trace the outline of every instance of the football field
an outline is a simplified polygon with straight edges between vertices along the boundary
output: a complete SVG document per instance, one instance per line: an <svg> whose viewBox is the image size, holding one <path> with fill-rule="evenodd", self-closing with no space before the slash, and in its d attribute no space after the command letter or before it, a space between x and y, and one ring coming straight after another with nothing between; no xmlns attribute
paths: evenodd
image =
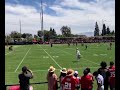
<svg viewBox="0 0 120 90"><path fill-rule="evenodd" d="M43 82L47 81L46 78L47 73L50 66L54 66L56 69L55 73L59 76L60 74L60 69L65 68L71 68L75 70L78 70L79 74L79 76L82 76L83 74L83 70L87 67L89 67L91 69L91 73L96 70L100 67L100 62L102 61L106 61L109 66L109 64L110 61L115 61L115 43L112 43L112 50L107 50L108 46L109 48L109 43L99 43L101 44L96 43L95 45L95 43L89 44L91 43L87 43L88 47L86 51L85 48L85 46L81 46L81 44L78 44L78 47L74 46L71 44L69 48L67 44L53 44L53 47L50 47L50 45L32 44L34 45L13 45L13 51L9 51L7 46L6 48L5 46L5 84L17 84L19 83L18 74L21 73L21 68L24 66L26 66L33 71L34 77L34 78L29 81L32 83ZM37 85L33 85L34 90L47 90L47 85L45 84L42 85L38 84ZM79 49L82 56L79 62L76 59L76 48L78 48ZM96 79L94 82L94 89L92 90L96 90Z"/></svg>

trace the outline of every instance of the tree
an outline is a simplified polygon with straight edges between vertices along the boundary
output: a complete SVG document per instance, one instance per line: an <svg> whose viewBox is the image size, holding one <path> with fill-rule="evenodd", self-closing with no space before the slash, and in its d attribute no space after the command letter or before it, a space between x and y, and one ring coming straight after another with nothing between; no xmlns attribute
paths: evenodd
<svg viewBox="0 0 120 90"><path fill-rule="evenodd" d="M50 38L53 38L57 37L56 31L53 29L51 27L49 32Z"/></svg>
<svg viewBox="0 0 120 90"><path fill-rule="evenodd" d="M27 41L32 41L33 37L32 38L32 34L28 33L23 33L21 37L27 39Z"/></svg>
<svg viewBox="0 0 120 90"><path fill-rule="evenodd" d="M53 28L52 32L54 37L58 36L57 35L55 30Z"/></svg>
<svg viewBox="0 0 120 90"><path fill-rule="evenodd" d="M35 34L34 37L37 41L38 37L37 34L36 36Z"/></svg>
<svg viewBox="0 0 120 90"><path fill-rule="evenodd" d="M107 25L103 24L102 35L102 36L106 35L106 26Z"/></svg>
<svg viewBox="0 0 120 90"><path fill-rule="evenodd" d="M44 30L44 39L45 41L49 41L50 37L50 33L49 35L50 32L46 30Z"/></svg>
<svg viewBox="0 0 120 90"><path fill-rule="evenodd" d="M51 39L53 36L53 31L51 27L50 26L50 30L49 33Z"/></svg>
<svg viewBox="0 0 120 90"><path fill-rule="evenodd" d="M97 21L95 25L94 36L99 36L99 28L97 23Z"/></svg>
<svg viewBox="0 0 120 90"><path fill-rule="evenodd" d="M26 38L26 34L24 32L21 36L22 38Z"/></svg>
<svg viewBox="0 0 120 90"><path fill-rule="evenodd" d="M110 30L108 26L107 28L107 32L105 33L109 35L110 34Z"/></svg>
<svg viewBox="0 0 120 90"><path fill-rule="evenodd" d="M43 31L39 30L37 33L38 36L41 37L43 36Z"/></svg>
<svg viewBox="0 0 120 90"><path fill-rule="evenodd" d="M111 33L111 35L115 35L115 32L114 29Z"/></svg>
<svg viewBox="0 0 120 90"><path fill-rule="evenodd" d="M8 47L8 43L12 42L11 41L11 38L8 34L5 39L5 43L6 43Z"/></svg>
<svg viewBox="0 0 120 90"><path fill-rule="evenodd" d="M12 39L13 38L20 38L21 36L21 34L16 31L12 31L10 35Z"/></svg>
<svg viewBox="0 0 120 90"><path fill-rule="evenodd" d="M63 26L60 30L61 30L63 36L66 37L70 37L71 35L71 28L67 26Z"/></svg>

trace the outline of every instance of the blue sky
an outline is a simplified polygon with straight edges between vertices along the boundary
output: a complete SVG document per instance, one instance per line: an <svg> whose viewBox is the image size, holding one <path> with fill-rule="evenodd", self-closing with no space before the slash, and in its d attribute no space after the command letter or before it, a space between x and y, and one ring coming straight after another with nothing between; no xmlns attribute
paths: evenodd
<svg viewBox="0 0 120 90"><path fill-rule="evenodd" d="M57 33L57 34L61 34L60 29L63 25L67 25L67 26L71 27L71 32L75 34L81 34L87 32L92 32L94 31L95 23L97 20L99 27L99 29L102 30L102 23L105 23L107 27L108 26L109 26L111 30L115 30L115 1L113 0L42 0L43 2L44 21L44 29L49 30L50 28L51 27L55 29ZM40 0L5 0L5 32L6 34L10 34L11 31L18 31L19 33L19 20L21 20L22 24L22 33L26 33L37 34L37 31L40 30Z"/></svg>

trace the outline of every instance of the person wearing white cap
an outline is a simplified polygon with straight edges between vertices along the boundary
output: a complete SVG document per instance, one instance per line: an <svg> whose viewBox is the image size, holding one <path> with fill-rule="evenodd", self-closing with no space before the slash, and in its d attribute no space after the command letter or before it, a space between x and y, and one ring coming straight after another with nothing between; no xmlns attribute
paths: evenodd
<svg viewBox="0 0 120 90"><path fill-rule="evenodd" d="M77 47L76 52L77 60L79 61L80 60L80 56L81 56L80 52Z"/></svg>
<svg viewBox="0 0 120 90"><path fill-rule="evenodd" d="M78 71L75 71L74 74L75 77L78 82L78 86L77 90L79 90L80 86L80 81L81 79L78 75Z"/></svg>

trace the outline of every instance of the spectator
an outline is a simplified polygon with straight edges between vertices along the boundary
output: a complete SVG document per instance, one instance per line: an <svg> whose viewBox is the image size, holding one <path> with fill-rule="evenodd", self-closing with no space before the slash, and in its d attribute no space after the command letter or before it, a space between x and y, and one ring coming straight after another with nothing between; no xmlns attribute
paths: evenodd
<svg viewBox="0 0 120 90"><path fill-rule="evenodd" d="M33 79L33 75L32 71L25 66L23 67L22 68L22 72L23 73L19 74L18 78L19 76L20 89L21 90L30 90L29 88L30 86L29 85L29 81L32 77Z"/></svg>
<svg viewBox="0 0 120 90"><path fill-rule="evenodd" d="M60 80L60 89L62 90L62 86L61 85L62 81L65 77L67 73L67 72L66 68L62 68L64 69L60 70L61 74L60 72L59 82Z"/></svg>
<svg viewBox="0 0 120 90"><path fill-rule="evenodd" d="M90 75L88 74L88 70L85 69L83 73L84 74L81 78L80 85L81 83L81 90L92 90L93 87L92 83L93 85L93 81Z"/></svg>
<svg viewBox="0 0 120 90"><path fill-rule="evenodd" d="M115 69L114 62L111 61L110 64L109 70L110 74L109 81L110 86L110 90L115 90Z"/></svg>
<svg viewBox="0 0 120 90"><path fill-rule="evenodd" d="M104 79L104 90L108 90L109 80L109 72L107 68L107 63L103 61L102 61L100 65L101 66L98 70L103 77Z"/></svg>
<svg viewBox="0 0 120 90"><path fill-rule="evenodd" d="M58 88L57 80L58 78L56 74L54 73L55 69L53 66L49 66L51 67L48 69L47 79L48 83L48 90L57 90Z"/></svg>
<svg viewBox="0 0 120 90"><path fill-rule="evenodd" d="M73 75L74 74L74 70L70 69L68 69L67 72L67 74L65 78L63 79L62 84L62 90L76 90L77 86L78 88L78 83L76 79Z"/></svg>
<svg viewBox="0 0 120 90"><path fill-rule="evenodd" d="M99 71L96 71L92 74L94 75L97 82L97 87L98 85L97 90L104 90L104 79L102 75L101 76Z"/></svg>
<svg viewBox="0 0 120 90"><path fill-rule="evenodd" d="M75 71L74 74L75 77L78 82L78 86L77 90L79 90L80 86L80 81L81 79L78 75L78 71Z"/></svg>
<svg viewBox="0 0 120 90"><path fill-rule="evenodd" d="M88 76L89 74L94 82L93 74L91 74L90 68L86 68L87 71L88 69Z"/></svg>

